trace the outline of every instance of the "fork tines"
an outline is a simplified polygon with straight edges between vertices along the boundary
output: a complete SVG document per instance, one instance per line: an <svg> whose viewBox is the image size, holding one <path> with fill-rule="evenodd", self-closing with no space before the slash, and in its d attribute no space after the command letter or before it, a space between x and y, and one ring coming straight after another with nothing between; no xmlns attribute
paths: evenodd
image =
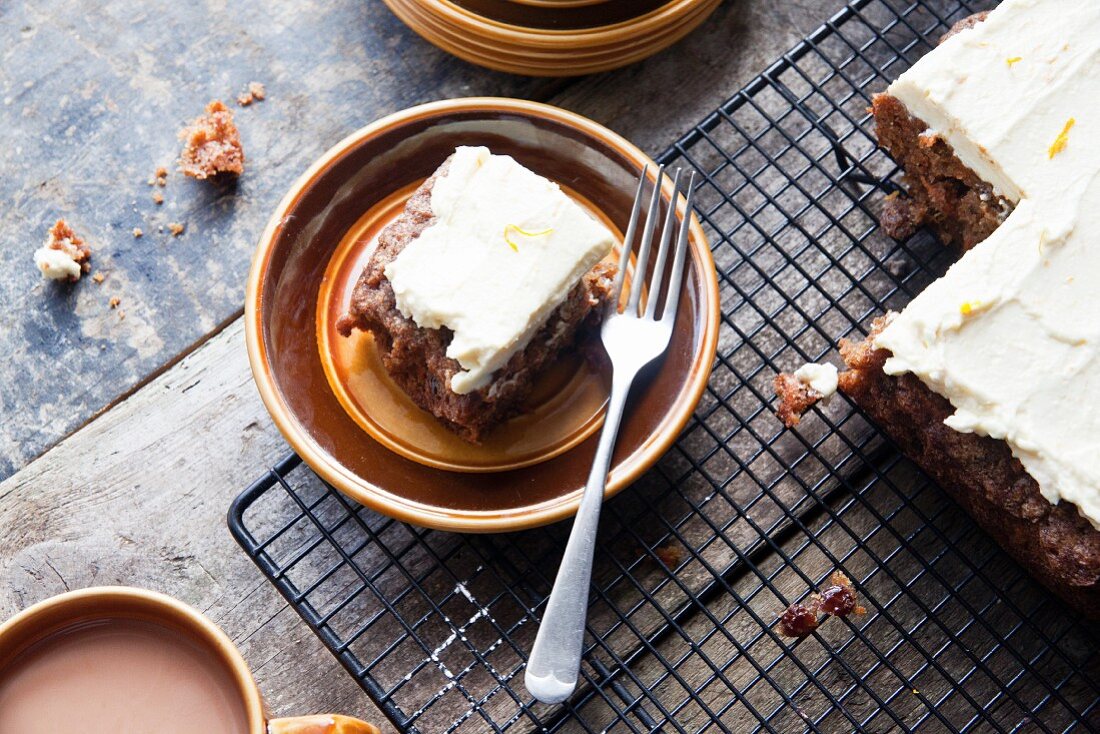
<svg viewBox="0 0 1100 734"><path fill-rule="evenodd" d="M670 243L677 224L677 212L682 168L675 169L672 178L672 193L659 234L660 240L647 287L643 289L653 243L661 213L661 190L668 176L663 164L658 170L648 204L630 285L629 298L622 313L657 319L656 311L662 286L666 286L665 300L660 319L670 321L674 319L679 297L687 251L694 189L695 171L691 173L687 186L687 197L679 225L669 277L664 278L668 267ZM638 185L623 245L618 272L612 287L613 297L610 302L618 309L621 301L622 291L643 206L643 197L649 165L643 169Z"/></svg>

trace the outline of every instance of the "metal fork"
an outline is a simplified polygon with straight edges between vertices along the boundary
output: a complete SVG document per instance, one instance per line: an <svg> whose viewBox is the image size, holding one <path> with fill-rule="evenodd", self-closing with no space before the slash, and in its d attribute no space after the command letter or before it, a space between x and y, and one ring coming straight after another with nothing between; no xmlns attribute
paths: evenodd
<svg viewBox="0 0 1100 734"><path fill-rule="evenodd" d="M627 303L623 311L619 312L622 288L640 214L648 167L642 171L627 229L622 253L601 329L601 340L613 366L610 398L594 461L541 625L526 668L525 681L528 692L544 704L562 703L574 691L578 678L598 522L609 468L628 394L639 371L666 351L671 339L683 278L694 189L694 172L689 183L684 217L679 225L663 311L658 318L656 311L670 251L671 235L676 226L676 199L682 171L677 168L673 181L674 196L667 209L648 289L643 300L643 285L660 210L660 192L666 174L660 166L650 199Z"/></svg>

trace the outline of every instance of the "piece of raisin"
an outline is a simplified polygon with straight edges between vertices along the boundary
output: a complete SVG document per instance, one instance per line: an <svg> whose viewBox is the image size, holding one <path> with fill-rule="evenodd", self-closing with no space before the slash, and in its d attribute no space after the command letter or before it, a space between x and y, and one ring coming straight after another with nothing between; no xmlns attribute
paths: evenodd
<svg viewBox="0 0 1100 734"><path fill-rule="evenodd" d="M794 603L788 607L779 620L779 633L785 636L799 638L807 636L817 628L819 624L817 614L802 604Z"/></svg>
<svg viewBox="0 0 1100 734"><path fill-rule="evenodd" d="M852 612L856 605L856 595L850 586L836 585L830 585L820 592L821 599L820 610L827 614L840 617L846 616Z"/></svg>

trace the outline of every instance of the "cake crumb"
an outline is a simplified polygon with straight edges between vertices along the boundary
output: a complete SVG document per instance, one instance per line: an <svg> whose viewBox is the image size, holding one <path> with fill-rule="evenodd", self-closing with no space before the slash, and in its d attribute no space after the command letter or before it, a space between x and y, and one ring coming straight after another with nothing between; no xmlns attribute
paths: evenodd
<svg viewBox="0 0 1100 734"><path fill-rule="evenodd" d="M654 549L654 553L664 566L670 569L676 569L684 558L684 551L675 541L671 541Z"/></svg>
<svg viewBox="0 0 1100 734"><path fill-rule="evenodd" d="M184 223L179 223L173 222L168 225L169 230L174 237L178 237L184 233L186 226Z"/></svg>
<svg viewBox="0 0 1100 734"><path fill-rule="evenodd" d="M48 232L46 242L34 252L34 262L45 278L57 280L63 279L73 282L78 281L82 274L90 271L91 247L62 219L58 219Z"/></svg>
<svg viewBox="0 0 1100 734"><path fill-rule="evenodd" d="M237 97L237 102L240 106L245 107L249 106L255 101L263 101L265 98L265 90L264 85L258 82L250 82L246 91Z"/></svg>
<svg viewBox="0 0 1100 734"><path fill-rule="evenodd" d="M164 203L164 197L162 193L158 191L153 191L152 198L155 204L160 205Z"/></svg>
<svg viewBox="0 0 1100 734"><path fill-rule="evenodd" d="M835 570L829 577L827 586L809 596L806 602L791 604L780 617L778 625L779 633L784 636L798 638L805 637L818 628L822 621L818 615L823 614L826 619L831 616L838 617L846 617L851 614L863 615L867 610L859 604L853 584L843 571Z"/></svg>
<svg viewBox="0 0 1100 734"><path fill-rule="evenodd" d="M120 297L116 296L112 296L109 300L108 304L111 309L116 309L120 305L121 301Z"/></svg>
<svg viewBox="0 0 1100 734"><path fill-rule="evenodd" d="M156 178L156 185L162 187L166 186L167 181L166 177L161 176Z"/></svg>
<svg viewBox="0 0 1100 734"><path fill-rule="evenodd" d="M803 414L820 401L829 397L835 393L837 388L838 372L835 366L827 363L820 364L808 363L792 373L781 373L774 378L773 386L779 401L776 411L778 416L787 428L792 428L798 425Z"/></svg>
<svg viewBox="0 0 1100 734"><path fill-rule="evenodd" d="M105 275L101 271L97 271L92 277L92 278L95 283L100 284L105 280Z"/></svg>
<svg viewBox="0 0 1100 734"><path fill-rule="evenodd" d="M1006 64L1010 67L1022 60L1022 57L1018 56L1014 56L1006 59Z"/></svg>
<svg viewBox="0 0 1100 734"><path fill-rule="evenodd" d="M135 227L132 232L134 238L140 238L143 236L143 232L141 228Z"/></svg>
<svg viewBox="0 0 1100 734"><path fill-rule="evenodd" d="M126 312L123 310L119 310L118 312L118 316L119 320L124 320L126 316Z"/></svg>
<svg viewBox="0 0 1100 734"><path fill-rule="evenodd" d="M155 173L155 177L158 179L166 178L168 174L167 167L161 166L156 169Z"/></svg>
<svg viewBox="0 0 1100 734"><path fill-rule="evenodd" d="M244 155L237 127L234 122L232 112L219 100L214 100L207 105L204 115L197 118L179 134L185 143L180 155L180 168L185 175L202 180L222 174L241 174L244 169Z"/></svg>

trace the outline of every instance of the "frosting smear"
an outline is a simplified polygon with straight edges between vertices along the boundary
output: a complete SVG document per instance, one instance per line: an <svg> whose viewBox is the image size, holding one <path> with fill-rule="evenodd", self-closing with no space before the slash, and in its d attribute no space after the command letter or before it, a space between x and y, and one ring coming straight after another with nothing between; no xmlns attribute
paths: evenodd
<svg viewBox="0 0 1100 734"><path fill-rule="evenodd" d="M1100 529L1100 107L1100 4L1091 0L1006 0L982 23L949 39L900 77L888 90L951 145L959 158L1017 206L1004 223L908 305L877 338L875 344L893 353L884 368L891 374L910 372L951 402L956 411L945 423L953 429L1004 439L1049 502L1070 501Z"/></svg>

